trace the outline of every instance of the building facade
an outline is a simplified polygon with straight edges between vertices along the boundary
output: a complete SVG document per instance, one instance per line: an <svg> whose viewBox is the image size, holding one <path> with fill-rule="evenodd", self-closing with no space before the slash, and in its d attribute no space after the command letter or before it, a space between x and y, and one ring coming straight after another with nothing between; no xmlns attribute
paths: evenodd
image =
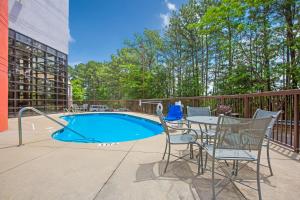
<svg viewBox="0 0 300 200"><path fill-rule="evenodd" d="M69 30L68 19L68 0L8 0L8 24L9 28L8 37L8 115L12 117L16 116L21 107L31 106L45 112L56 112L61 111L68 105L68 75L67 71L68 55Z"/></svg>
<svg viewBox="0 0 300 200"><path fill-rule="evenodd" d="M0 0L0 98L0 131L5 131L8 127L8 75L7 77L8 69L8 4L7 0Z"/></svg>

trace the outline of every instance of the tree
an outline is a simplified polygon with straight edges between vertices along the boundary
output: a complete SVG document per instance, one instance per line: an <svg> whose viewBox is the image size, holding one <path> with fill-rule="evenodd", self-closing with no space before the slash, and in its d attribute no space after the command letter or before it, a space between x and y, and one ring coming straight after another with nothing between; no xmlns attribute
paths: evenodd
<svg viewBox="0 0 300 200"><path fill-rule="evenodd" d="M179 9L171 14L169 26L165 28L162 34L157 31L146 29L141 33L135 34L132 40L125 40L123 48L119 49L109 62L102 62L90 61L85 64L80 64L69 70L71 81L73 88L74 99L82 100L103 99L130 99L153 98L225 94L238 94L279 89L299 88L300 78L300 2L296 0L223 0L219 1L211 0L190 0Z"/></svg>

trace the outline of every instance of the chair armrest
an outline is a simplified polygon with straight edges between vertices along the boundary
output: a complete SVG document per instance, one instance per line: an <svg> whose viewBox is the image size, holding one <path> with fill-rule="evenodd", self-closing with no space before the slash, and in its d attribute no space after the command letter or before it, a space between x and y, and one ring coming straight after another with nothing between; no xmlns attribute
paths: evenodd
<svg viewBox="0 0 300 200"><path fill-rule="evenodd" d="M199 139L199 135L198 135L197 131L193 130L195 129L187 128L180 128L172 127L167 125L167 127L173 130L180 130L190 132L194 132L196 136L196 140ZM203 138L203 134L201 131L201 138Z"/></svg>
<svg viewBox="0 0 300 200"><path fill-rule="evenodd" d="M186 127L188 127L188 123L185 121L179 122L181 121L173 121L175 122L171 121L166 121L165 120L166 124L170 124L181 125L186 125Z"/></svg>
<svg viewBox="0 0 300 200"><path fill-rule="evenodd" d="M214 109L210 111L211 116L216 116L217 114L217 109Z"/></svg>

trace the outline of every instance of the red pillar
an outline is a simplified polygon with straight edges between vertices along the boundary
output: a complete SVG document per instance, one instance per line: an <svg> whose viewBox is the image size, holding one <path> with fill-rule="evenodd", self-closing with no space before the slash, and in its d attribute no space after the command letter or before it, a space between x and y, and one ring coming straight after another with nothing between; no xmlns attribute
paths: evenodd
<svg viewBox="0 0 300 200"><path fill-rule="evenodd" d="M0 0L0 131L5 131L8 127L8 0Z"/></svg>

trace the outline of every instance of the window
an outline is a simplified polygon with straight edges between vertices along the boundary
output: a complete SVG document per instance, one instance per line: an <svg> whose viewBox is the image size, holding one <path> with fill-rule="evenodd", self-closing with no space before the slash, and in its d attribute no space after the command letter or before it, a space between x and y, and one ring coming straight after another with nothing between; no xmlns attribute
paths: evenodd
<svg viewBox="0 0 300 200"><path fill-rule="evenodd" d="M21 107L26 106L33 106L42 111L49 112L55 112L62 111L67 105L67 55L56 50L56 49L43 44L15 31L11 29L9 31L9 68L8 72L9 82L9 116L11 117L16 116Z"/></svg>

